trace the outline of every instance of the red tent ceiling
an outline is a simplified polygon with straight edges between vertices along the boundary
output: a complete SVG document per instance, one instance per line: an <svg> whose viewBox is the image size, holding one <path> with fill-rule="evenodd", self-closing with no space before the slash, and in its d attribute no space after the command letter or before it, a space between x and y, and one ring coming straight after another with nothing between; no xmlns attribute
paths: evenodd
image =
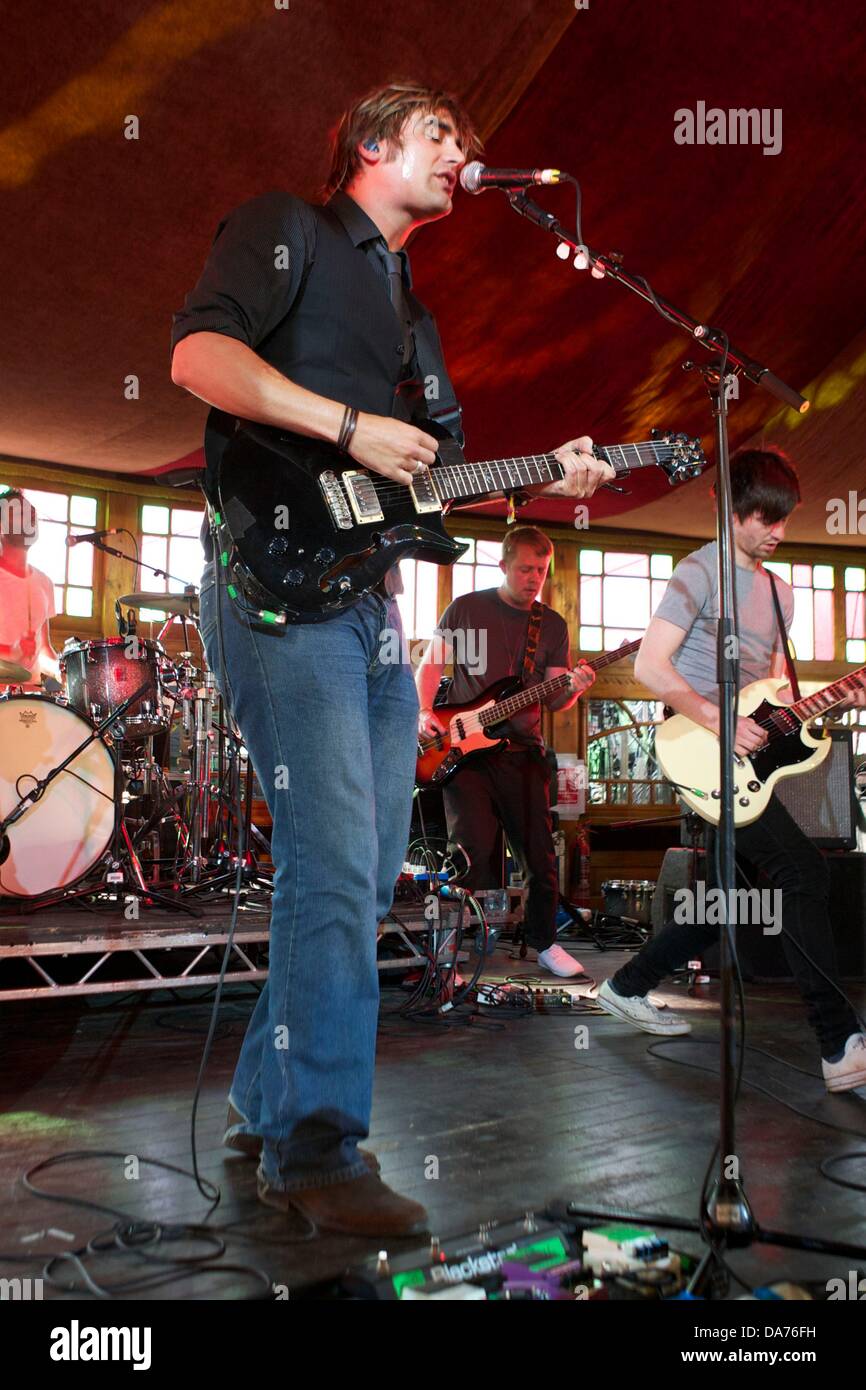
<svg viewBox="0 0 866 1390"><path fill-rule="evenodd" d="M0 450L9 455L128 473L166 469L198 448L205 409L169 382L167 347L170 315L194 280L221 214L247 196L279 185L313 197L325 168L325 134L348 99L376 82L408 74L449 87L463 98L487 134L490 164L556 165L576 174L584 187L584 235L597 249L616 249L666 297L728 330L732 339L800 390L819 378L829 383L826 408L800 427L789 411L768 432L789 447L803 473L807 502L792 535L823 540L827 489L862 482L862 390L866 281L862 251L866 188L860 116L865 59L858 4L842 0L831 11L802 0L776 5L739 0L715 9L679 0L662 7L642 0L593 0L582 10L568 0L442 0L434 6L291 0L288 10L253 0L208 4L193 0L139 6L92 0L85 10L7 12L0 38L10 54L4 96L8 109L0 139L5 304L0 385ZM709 438L709 413L699 378L681 372L689 342L627 291L576 272L555 257L553 239L512 214L501 194L458 194L453 217L419 233L411 248L417 288L437 314L453 378L464 401L470 458L546 449L581 431L607 443L643 437L654 423ZM675 111L698 104L782 111L782 147L774 156L755 146L680 145L674 141ZM597 498L591 515L683 534L702 533L704 482L673 492L657 477L635 484L629 496ZM732 443L764 432L779 408L769 396L746 384L733 408ZM566 220L574 214L570 191L555 189L537 195ZM565 521L568 504L536 504L533 514ZM123 380L133 373L141 382L138 400L126 400ZM124 121L138 116L138 140L124 139Z"/></svg>

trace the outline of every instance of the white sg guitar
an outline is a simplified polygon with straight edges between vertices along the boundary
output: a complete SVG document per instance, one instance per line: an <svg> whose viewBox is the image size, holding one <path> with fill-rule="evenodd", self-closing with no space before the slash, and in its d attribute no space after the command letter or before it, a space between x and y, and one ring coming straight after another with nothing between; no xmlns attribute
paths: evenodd
<svg viewBox="0 0 866 1390"><path fill-rule="evenodd" d="M749 717L768 731L768 742L750 757L735 757L734 812L736 826L748 825L761 817L780 779L812 772L829 753L831 741L807 728L812 720L866 687L866 666L788 706L777 699L778 691L788 683L786 678L767 678L744 687L739 694L738 715ZM689 807L710 823L719 823L721 796L719 741L717 735L683 715L674 715L656 728L655 749L663 773Z"/></svg>

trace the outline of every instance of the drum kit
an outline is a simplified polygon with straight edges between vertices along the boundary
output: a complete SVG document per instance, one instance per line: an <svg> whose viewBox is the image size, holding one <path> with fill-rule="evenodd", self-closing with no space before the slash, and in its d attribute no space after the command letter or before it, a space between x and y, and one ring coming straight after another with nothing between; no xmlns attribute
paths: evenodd
<svg viewBox="0 0 866 1390"><path fill-rule="evenodd" d="M259 861L270 854L268 841L252 822L253 774L240 734L227 713L203 653L197 659L188 648L191 629L198 638L198 596L190 586L183 594L132 593L117 601L118 636L83 641L70 637L61 653L62 693L25 690L32 676L25 668L0 660L0 854L0 903L35 906L76 899L127 901L131 898L200 915L187 899L224 890L240 876L248 889L269 891L271 871ZM138 637L135 611L143 606L166 615L156 639ZM181 619L184 649L173 660L162 643L175 617Z"/></svg>

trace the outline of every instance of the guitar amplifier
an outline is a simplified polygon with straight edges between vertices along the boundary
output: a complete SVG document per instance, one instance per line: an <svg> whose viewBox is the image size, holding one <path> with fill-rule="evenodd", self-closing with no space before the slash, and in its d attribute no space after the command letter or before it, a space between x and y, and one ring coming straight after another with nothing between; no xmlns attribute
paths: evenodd
<svg viewBox="0 0 866 1390"><path fill-rule="evenodd" d="M855 849L857 838L857 820L853 752L853 730L846 728L829 730L832 746L830 752L818 768L810 773L783 779L776 784L775 794L805 833L820 849Z"/></svg>
<svg viewBox="0 0 866 1390"><path fill-rule="evenodd" d="M830 881L829 914L840 978L862 980L866 977L866 852L825 855ZM706 881L705 855L700 851L694 859L691 852L681 847L667 850L652 904L652 932L656 933L672 918L676 904L676 890L683 888ZM737 949L743 976L748 981L791 980L791 976L779 936L765 936L760 930L743 926L737 930ZM716 974L719 967L719 953L717 944L711 944L702 952L702 963L707 973ZM761 879L761 887L768 881Z"/></svg>

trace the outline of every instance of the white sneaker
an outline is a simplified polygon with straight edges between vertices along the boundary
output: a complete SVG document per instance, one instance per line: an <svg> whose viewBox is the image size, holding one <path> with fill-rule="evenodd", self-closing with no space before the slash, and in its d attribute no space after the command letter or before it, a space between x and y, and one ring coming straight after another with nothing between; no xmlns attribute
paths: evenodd
<svg viewBox="0 0 866 1390"><path fill-rule="evenodd" d="M638 996L625 997L616 993L609 980L605 980L600 986L595 997L600 1007L613 1016L629 1022L639 1029L656 1035L675 1036L691 1033L691 1024L683 1018L666 1010L661 1010L650 1004L647 998Z"/></svg>
<svg viewBox="0 0 866 1390"><path fill-rule="evenodd" d="M538 964L555 975L561 977L568 978L583 974L584 970L582 964L574 958L558 943L554 943L552 946L538 953L537 958Z"/></svg>
<svg viewBox="0 0 866 1390"><path fill-rule="evenodd" d="M833 1063L822 1059L822 1070L827 1090L831 1092L843 1091L866 1085L866 1035L859 1032L850 1036L846 1043L843 1056L838 1062Z"/></svg>

